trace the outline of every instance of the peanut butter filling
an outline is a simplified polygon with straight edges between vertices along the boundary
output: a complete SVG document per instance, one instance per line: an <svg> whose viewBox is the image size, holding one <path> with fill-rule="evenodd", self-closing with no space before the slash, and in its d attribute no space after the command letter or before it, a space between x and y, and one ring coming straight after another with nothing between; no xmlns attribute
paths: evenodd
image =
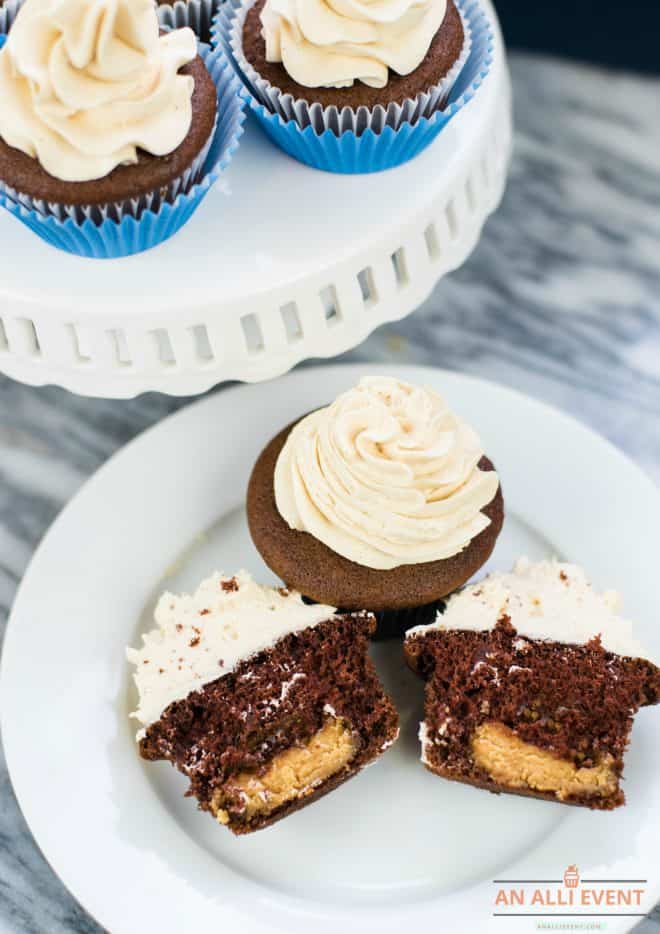
<svg viewBox="0 0 660 934"><path fill-rule="evenodd" d="M238 792L245 806L240 817L247 821L258 815L267 815L288 802L307 795L324 782L347 766L356 754L358 747L356 739L344 721L340 719L329 718L318 732L304 745L290 748L274 758L265 773L243 772L234 777L215 793L212 804L216 818L223 824L229 823L230 815L222 806L228 796L234 796Z"/></svg>
<svg viewBox="0 0 660 934"><path fill-rule="evenodd" d="M512 788L527 788L541 792L554 792L559 801L575 795L603 797L613 794L618 786L617 776L612 767L612 758L607 755L599 765L587 768L578 768L574 763L559 758L547 751L521 740L504 724L496 722L483 724L476 729L471 742L473 758L476 764L490 775L497 784Z"/></svg>

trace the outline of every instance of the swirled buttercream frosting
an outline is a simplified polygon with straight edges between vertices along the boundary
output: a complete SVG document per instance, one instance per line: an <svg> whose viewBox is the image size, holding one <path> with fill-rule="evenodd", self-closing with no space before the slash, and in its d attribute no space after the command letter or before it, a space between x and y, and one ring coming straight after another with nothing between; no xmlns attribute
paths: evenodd
<svg viewBox="0 0 660 934"><path fill-rule="evenodd" d="M107 176L116 166L136 163L139 149L158 157L169 154L181 144L191 127L194 79L178 72L198 54L195 36L190 29L175 30L161 37L153 0L25 0L0 55L0 85L3 94L0 109L0 135L7 144L38 160L47 173L66 182L83 182Z"/></svg>
<svg viewBox="0 0 660 934"><path fill-rule="evenodd" d="M158 602L155 612L156 628L143 635L141 647L127 649L127 657L136 667L134 678L139 694L139 705L133 716L145 727L156 721L170 704L200 690L208 683L231 672L242 661L273 645L288 634L304 630L334 617L337 611L332 607L318 604L306 605L298 593L260 585L244 570L230 577L217 573L202 582L193 594L165 593Z"/></svg>
<svg viewBox="0 0 660 934"><path fill-rule="evenodd" d="M291 431L276 463L274 482L277 509L290 528L311 534L336 553L360 565L379 570L446 559L458 554L491 523L482 510L496 497L499 481L496 472L479 469L483 451L476 433L453 413L437 393L391 378L364 378L357 387L341 395L334 403L303 418Z"/></svg>
<svg viewBox="0 0 660 934"><path fill-rule="evenodd" d="M624 656L648 658L648 654L634 636L633 623L621 616L622 599L618 593L611 590L600 592L593 587L584 570L578 565L550 560L534 563L523 557L517 561L511 572L491 574L478 582L459 591L448 600L446 610L430 625L414 627L407 632L407 639L433 631L492 631L503 618L523 637L533 640L552 641L565 644L585 645L598 637L605 650Z"/></svg>
<svg viewBox="0 0 660 934"><path fill-rule="evenodd" d="M348 87L359 81L376 89L387 86L389 69L400 75L410 74L420 65L445 17L447 6L446 0L268 0L261 15L266 48L266 57L269 62L281 62L291 78L304 87Z"/></svg>

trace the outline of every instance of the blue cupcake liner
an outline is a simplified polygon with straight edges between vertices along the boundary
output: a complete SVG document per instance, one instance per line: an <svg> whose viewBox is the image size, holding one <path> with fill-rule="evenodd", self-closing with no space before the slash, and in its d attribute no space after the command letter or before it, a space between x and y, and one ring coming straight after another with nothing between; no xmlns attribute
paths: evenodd
<svg viewBox="0 0 660 934"><path fill-rule="evenodd" d="M120 258L149 250L173 236L190 218L231 160L238 146L246 117L241 85L222 49L212 50L200 43L199 52L216 86L218 107L218 117L202 169L203 175L190 189L181 193L171 202L161 202L157 209L146 208L137 216L127 213L121 214L121 206L108 206L120 212L119 218L107 216L100 222L95 218L62 214L62 206L47 206L49 211L60 210L60 217L35 208L28 197L0 189L0 205L46 242L64 251L83 257L102 259ZM0 35L0 49L7 38Z"/></svg>
<svg viewBox="0 0 660 934"><path fill-rule="evenodd" d="M310 117L311 108L304 102L294 101L284 109L292 115L287 119L266 105L238 63L235 50L232 46L232 31L237 16L244 7L244 0L228 0L216 15L212 32L214 45L225 50L244 83L244 93L251 109L262 127L273 142L298 161L328 172L348 174L365 174L389 169L411 160L426 148L474 96L488 74L493 60L494 38L490 21L477 0L454 0L466 26L471 44L466 61L455 80L442 109L435 110L431 115L403 121L395 127L387 124L374 129L373 125L357 131L345 128L345 112L350 110L353 126L360 126L356 113L345 107L334 122L321 131Z"/></svg>

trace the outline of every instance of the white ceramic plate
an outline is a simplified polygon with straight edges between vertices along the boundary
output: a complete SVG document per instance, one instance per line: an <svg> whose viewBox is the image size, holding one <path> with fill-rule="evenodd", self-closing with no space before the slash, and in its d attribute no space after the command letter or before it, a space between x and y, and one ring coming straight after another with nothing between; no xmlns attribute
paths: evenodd
<svg viewBox="0 0 660 934"><path fill-rule="evenodd" d="M8 763L19 802L45 857L86 909L113 934L138 931L185 932L201 927L223 932L402 932L402 925L445 930L533 930L537 921L493 918L496 879L560 879L567 864L577 864L584 879L648 879L642 905L624 910L645 913L660 893L656 845L660 831L660 746L653 709L639 712L626 768L627 806L609 815L515 797L498 797L434 777L421 767L416 736L423 688L402 663L397 642L375 648L376 663L401 712L402 737L380 762L320 802L255 836L237 840L182 797L187 783L167 763L145 764L137 757L128 711L135 700L123 651L149 625L155 598L163 588L190 588L214 569L247 568L264 580L271 578L249 541L242 507L249 470L261 447L278 429L304 411L325 403L364 374L388 370L367 365L304 369L271 384L233 388L194 404L139 437L101 469L62 513L40 547L20 588L8 629L2 665L2 718ZM423 368L399 367L396 375L437 388L478 429L502 479L509 515L489 567L506 568L523 552L534 559L553 554L583 562L598 585L621 589L642 638L654 653L660 648L657 620L657 530L660 525L660 497L648 478L605 441L557 411L501 387L456 374ZM609 932L632 928L635 917L605 918Z"/></svg>

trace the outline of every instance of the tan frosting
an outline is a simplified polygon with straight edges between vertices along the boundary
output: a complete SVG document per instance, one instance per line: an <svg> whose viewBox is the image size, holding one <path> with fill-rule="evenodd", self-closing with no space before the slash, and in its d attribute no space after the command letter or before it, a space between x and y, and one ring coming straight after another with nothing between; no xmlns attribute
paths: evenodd
<svg viewBox="0 0 660 934"><path fill-rule="evenodd" d="M170 153L180 145L191 127L194 78L177 73L198 54L195 36L190 29L175 30L160 38L154 0L25 0L0 55L0 85L3 94L0 109L0 135L7 144L35 158L49 174L65 181L80 182L104 177L121 164L135 164L139 148L159 157Z"/></svg>
<svg viewBox="0 0 660 934"><path fill-rule="evenodd" d="M548 640L569 644L585 644L599 636L604 649L623 656L648 657L643 647L634 636L632 623L620 615L621 599L613 590L600 593L593 588L583 569L576 565L549 560L533 563L521 557L512 572L491 574L475 584L466 587L450 598L444 611L431 625L414 627L407 632L407 639L435 630L456 630L485 631L492 630L500 619L506 616L519 635L533 639Z"/></svg>
<svg viewBox="0 0 660 934"><path fill-rule="evenodd" d="M230 672L243 660L271 646L288 634L298 632L334 617L335 608L317 604L306 606L299 593L258 585L245 570L229 578L217 573L202 582L193 594L164 594L159 601L155 613L156 628L143 635L141 647L127 649L127 658L135 667L134 678L139 694L139 705L132 715L145 727L156 721L170 704L202 688L208 683Z"/></svg>
<svg viewBox="0 0 660 934"><path fill-rule="evenodd" d="M275 471L275 494L278 511L292 529L308 532L338 554L358 564L379 570L449 558L463 550L491 521L480 511L494 498L499 484L497 473L478 470L483 451L475 432L452 413L436 393L388 377L364 378L356 388L340 396L332 405L312 413L295 426L280 454Z"/></svg>
<svg viewBox="0 0 660 934"><path fill-rule="evenodd" d="M416 69L424 59L434 36L444 20L447 5L446 0L268 0L261 15L266 46L266 59L271 62L282 62L288 74L298 83L306 87L347 87L358 81L376 88L386 87L389 68L401 75L407 75Z"/></svg>

